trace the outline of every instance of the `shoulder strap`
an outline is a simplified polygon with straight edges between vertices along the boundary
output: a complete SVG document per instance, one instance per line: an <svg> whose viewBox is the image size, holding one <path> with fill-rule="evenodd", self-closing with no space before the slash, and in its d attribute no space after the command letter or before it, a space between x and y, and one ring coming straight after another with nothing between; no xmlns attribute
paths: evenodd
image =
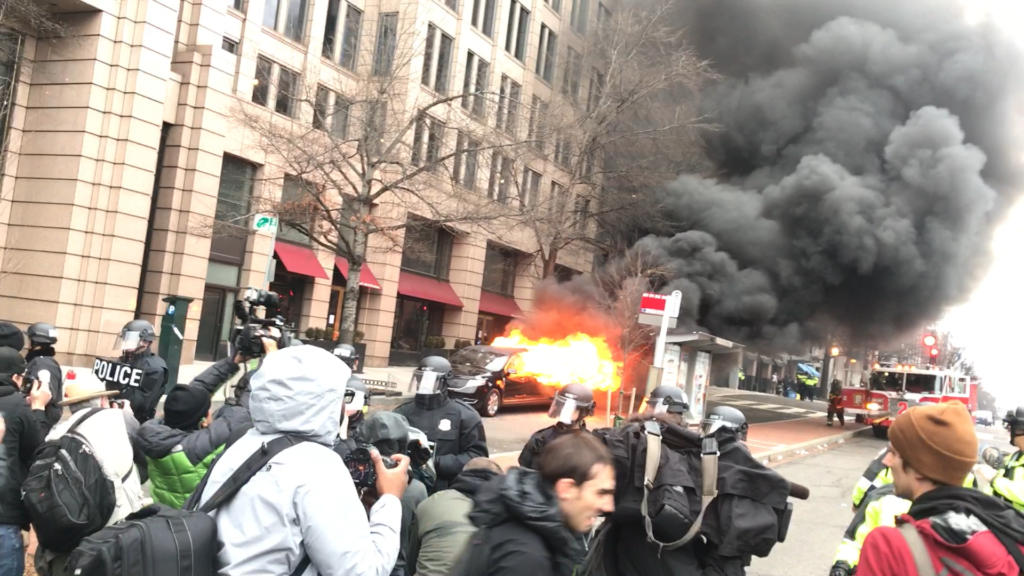
<svg viewBox="0 0 1024 576"><path fill-rule="evenodd" d="M64 434L71 434L75 432L79 426L94 415L100 412L103 408L91 408L86 414L81 417L73 424L69 428Z"/></svg>
<svg viewBox="0 0 1024 576"><path fill-rule="evenodd" d="M653 487L660 463L661 449L661 432L657 421L645 421L644 430L647 441L644 484L644 493L641 505L648 541L659 546L659 557L661 548L672 550L687 544L699 533L706 509L717 496L718 461L719 453L717 442L713 437L707 437L702 440L702 463L701 510L688 532L681 539L668 543L663 543L657 540L653 534L653 527L648 511L648 496Z"/></svg>
<svg viewBox="0 0 1024 576"><path fill-rule="evenodd" d="M897 528L906 542L912 554L916 568L917 576L936 576L936 572L930 554L924 541L913 523L904 523Z"/></svg>
<svg viewBox="0 0 1024 576"><path fill-rule="evenodd" d="M290 576L300 576L304 573L311 563L311 560L308 554L304 554L304 555L297 566L296 569L291 572Z"/></svg>
<svg viewBox="0 0 1024 576"><path fill-rule="evenodd" d="M234 472L204 505L199 507L199 511L208 513L215 510L233 498L243 486L257 474L275 456L284 450L306 440L296 436L284 435L264 444L244 462ZM201 495L199 488L205 488L205 482L210 476L215 466L211 465L201 486L197 488L196 494Z"/></svg>

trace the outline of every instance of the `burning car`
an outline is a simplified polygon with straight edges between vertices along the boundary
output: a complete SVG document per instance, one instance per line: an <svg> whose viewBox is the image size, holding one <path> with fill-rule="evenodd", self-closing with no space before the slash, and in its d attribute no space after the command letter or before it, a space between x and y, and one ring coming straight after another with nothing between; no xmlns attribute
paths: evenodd
<svg viewBox="0 0 1024 576"><path fill-rule="evenodd" d="M529 351L525 348L490 346L470 346L460 350L450 357L454 377L449 384L449 394L454 398L460 399L476 409L485 417L494 417L503 405L548 405L558 388L543 385L535 378L523 373L523 354Z"/></svg>

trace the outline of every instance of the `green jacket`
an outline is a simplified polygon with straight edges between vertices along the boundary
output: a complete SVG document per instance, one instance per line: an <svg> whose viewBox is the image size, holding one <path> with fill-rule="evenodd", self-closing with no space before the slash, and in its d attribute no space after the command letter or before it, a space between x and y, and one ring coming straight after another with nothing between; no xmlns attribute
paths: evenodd
<svg viewBox="0 0 1024 576"><path fill-rule="evenodd" d="M862 545L868 534L875 528L879 526L885 526L894 527L898 517L908 512L911 502L895 495L893 484L887 484L876 489L863 501L864 505L859 508L844 537L837 551L834 563L845 562L849 568L853 568L857 566Z"/></svg>
<svg viewBox="0 0 1024 576"><path fill-rule="evenodd" d="M1000 497L1013 505L1016 510L1024 512L1024 452L1018 451L1009 458L993 480L986 493Z"/></svg>

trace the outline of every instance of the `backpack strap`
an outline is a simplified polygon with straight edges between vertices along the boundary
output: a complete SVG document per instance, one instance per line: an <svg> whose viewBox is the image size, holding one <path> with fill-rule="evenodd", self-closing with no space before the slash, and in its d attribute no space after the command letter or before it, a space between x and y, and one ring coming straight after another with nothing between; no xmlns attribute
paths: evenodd
<svg viewBox="0 0 1024 576"><path fill-rule="evenodd" d="M897 528L906 542L912 554L916 568L917 576L936 576L936 572L930 554L924 541L913 523L904 523Z"/></svg>
<svg viewBox="0 0 1024 576"><path fill-rule="evenodd" d="M657 540L653 534L653 525L649 515L648 500L649 493L654 487L654 483L660 463L661 449L661 433L659 424L652 419L644 423L644 430L647 442L644 481L644 492L641 504L641 514L643 515L648 541L659 546L659 558L661 549L673 550L687 544L699 533L706 509L717 496L718 463L719 453L717 441L712 437L702 438L702 456L701 511L687 532L681 539L668 543L663 543Z"/></svg>
<svg viewBox="0 0 1024 576"><path fill-rule="evenodd" d="M305 441L304 438L288 435L284 435L264 444L234 471L231 475L206 503L199 507L198 511L208 513L215 510L229 501L261 470L267 465L272 458L284 450ZM214 466L210 466L201 484L194 493L200 497ZM196 498L197 503L200 498Z"/></svg>
<svg viewBox="0 0 1024 576"><path fill-rule="evenodd" d="M88 412L81 417L73 424L69 428L65 433L67 435L73 434L77 429L80 425L93 416L103 410L103 408L90 408Z"/></svg>

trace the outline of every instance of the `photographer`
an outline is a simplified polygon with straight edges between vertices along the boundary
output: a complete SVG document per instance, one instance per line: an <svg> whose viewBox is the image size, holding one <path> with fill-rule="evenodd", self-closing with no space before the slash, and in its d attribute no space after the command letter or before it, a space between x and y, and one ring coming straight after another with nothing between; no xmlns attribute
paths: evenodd
<svg viewBox="0 0 1024 576"><path fill-rule="evenodd" d="M158 502L179 509L196 488L212 462L224 449L225 445L236 430L251 423L247 394L236 402L227 402L214 419L212 415L211 398L225 382L235 375L246 358L237 355L217 362L198 376L188 385L177 385L168 393L164 405L164 418L150 420L141 427L138 434L138 443L146 459L153 499ZM269 354L277 350L277 342L266 337L263 341L265 353Z"/></svg>
<svg viewBox="0 0 1024 576"><path fill-rule="evenodd" d="M344 388L351 370L329 352L308 345L283 349L266 357L261 368L252 376L250 406L254 428L227 449L210 472L204 491L195 493L201 503L210 498L252 454L264 444L286 434L305 440L277 454L266 468L247 483L232 500L217 510L218 574L228 576L259 574L288 575L306 562L306 575L384 576L390 573L398 558L402 498L408 482L409 458L396 454L397 468L388 469L378 453L371 456L376 472L379 497L367 517L345 463L330 451L339 433ZM268 525L267 518L278 519Z"/></svg>

